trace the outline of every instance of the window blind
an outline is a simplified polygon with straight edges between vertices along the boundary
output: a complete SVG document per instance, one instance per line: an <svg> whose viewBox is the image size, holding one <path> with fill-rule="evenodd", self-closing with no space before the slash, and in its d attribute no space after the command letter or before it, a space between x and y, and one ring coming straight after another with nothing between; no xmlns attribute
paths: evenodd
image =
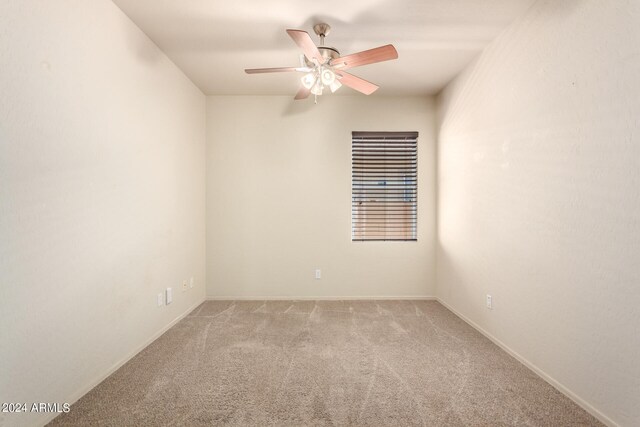
<svg viewBox="0 0 640 427"><path fill-rule="evenodd" d="M417 132L352 132L352 241L417 241Z"/></svg>

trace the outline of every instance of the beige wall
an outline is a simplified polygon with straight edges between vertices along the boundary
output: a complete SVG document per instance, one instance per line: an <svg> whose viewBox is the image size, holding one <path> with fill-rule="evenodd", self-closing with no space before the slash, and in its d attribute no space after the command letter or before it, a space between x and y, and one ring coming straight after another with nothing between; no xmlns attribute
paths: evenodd
<svg viewBox="0 0 640 427"><path fill-rule="evenodd" d="M0 3L0 402L71 402L183 313L204 299L205 97L110 0L60 2L25 0ZM0 425L40 425L48 415L0 414ZM174 289L174 304L158 308L155 295L171 285ZM182 293L179 284L194 275L195 288Z"/></svg>
<svg viewBox="0 0 640 427"><path fill-rule="evenodd" d="M321 96L317 105L311 100L294 102L292 97L208 96L207 115L207 295L211 297L351 297L434 296L435 260L435 162L434 157L435 117L434 102L432 98L344 96ZM355 130L419 131L418 242L351 242L351 132ZM315 268L322 269L322 280L314 280Z"/></svg>
<svg viewBox="0 0 640 427"><path fill-rule="evenodd" d="M640 4L636 1L590 1L541 1L485 50L479 59L448 87L439 100L439 213L438 294L441 299L546 374L550 380L608 422L627 426L640 425L640 258L640 41ZM493 294L493 310L485 309L485 294Z"/></svg>

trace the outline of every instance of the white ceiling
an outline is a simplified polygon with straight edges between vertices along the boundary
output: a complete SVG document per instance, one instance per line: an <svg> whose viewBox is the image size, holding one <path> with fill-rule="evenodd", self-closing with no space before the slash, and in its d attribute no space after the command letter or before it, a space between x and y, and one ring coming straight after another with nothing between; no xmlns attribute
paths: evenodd
<svg viewBox="0 0 640 427"><path fill-rule="evenodd" d="M206 94L295 94L299 81L293 73L246 75L243 68L298 66L300 52L284 30L288 28L302 29L309 32L318 45L319 41L311 29L314 23L327 22L333 27L324 44L337 48L344 55L390 43L394 44L399 54L398 60L356 68L351 72L381 86L377 94L396 95L436 94L510 23L532 4L532 0L147 0L113 0ZM351 89L346 88L338 92L353 94Z"/></svg>

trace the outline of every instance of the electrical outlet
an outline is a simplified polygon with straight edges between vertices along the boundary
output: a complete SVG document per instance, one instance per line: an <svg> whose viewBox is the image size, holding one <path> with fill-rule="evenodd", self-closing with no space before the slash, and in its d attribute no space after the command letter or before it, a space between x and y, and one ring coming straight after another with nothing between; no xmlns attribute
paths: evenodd
<svg viewBox="0 0 640 427"><path fill-rule="evenodd" d="M488 294L486 296L486 306L488 309L492 309L492 296Z"/></svg>
<svg viewBox="0 0 640 427"><path fill-rule="evenodd" d="M158 293L157 296L157 304L159 307L163 305L164 305L164 300L163 295L162 293Z"/></svg>
<svg viewBox="0 0 640 427"><path fill-rule="evenodd" d="M321 278L321 269L316 269L315 272L315 278L316 280L320 280Z"/></svg>
<svg viewBox="0 0 640 427"><path fill-rule="evenodd" d="M172 300L172 288L166 288L166 305L167 305L171 304Z"/></svg>
<svg viewBox="0 0 640 427"><path fill-rule="evenodd" d="M190 283L189 287L192 288L194 287L194 278L193 275L190 279Z"/></svg>
<svg viewBox="0 0 640 427"><path fill-rule="evenodd" d="M187 290L188 288L187 284L187 280L184 280L182 284L182 290L183 292Z"/></svg>

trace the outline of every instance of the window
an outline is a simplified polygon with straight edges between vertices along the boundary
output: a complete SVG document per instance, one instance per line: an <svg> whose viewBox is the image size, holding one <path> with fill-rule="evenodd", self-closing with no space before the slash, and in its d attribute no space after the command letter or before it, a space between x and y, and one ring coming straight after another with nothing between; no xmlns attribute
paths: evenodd
<svg viewBox="0 0 640 427"><path fill-rule="evenodd" d="M352 241L417 241L417 132L352 132Z"/></svg>

